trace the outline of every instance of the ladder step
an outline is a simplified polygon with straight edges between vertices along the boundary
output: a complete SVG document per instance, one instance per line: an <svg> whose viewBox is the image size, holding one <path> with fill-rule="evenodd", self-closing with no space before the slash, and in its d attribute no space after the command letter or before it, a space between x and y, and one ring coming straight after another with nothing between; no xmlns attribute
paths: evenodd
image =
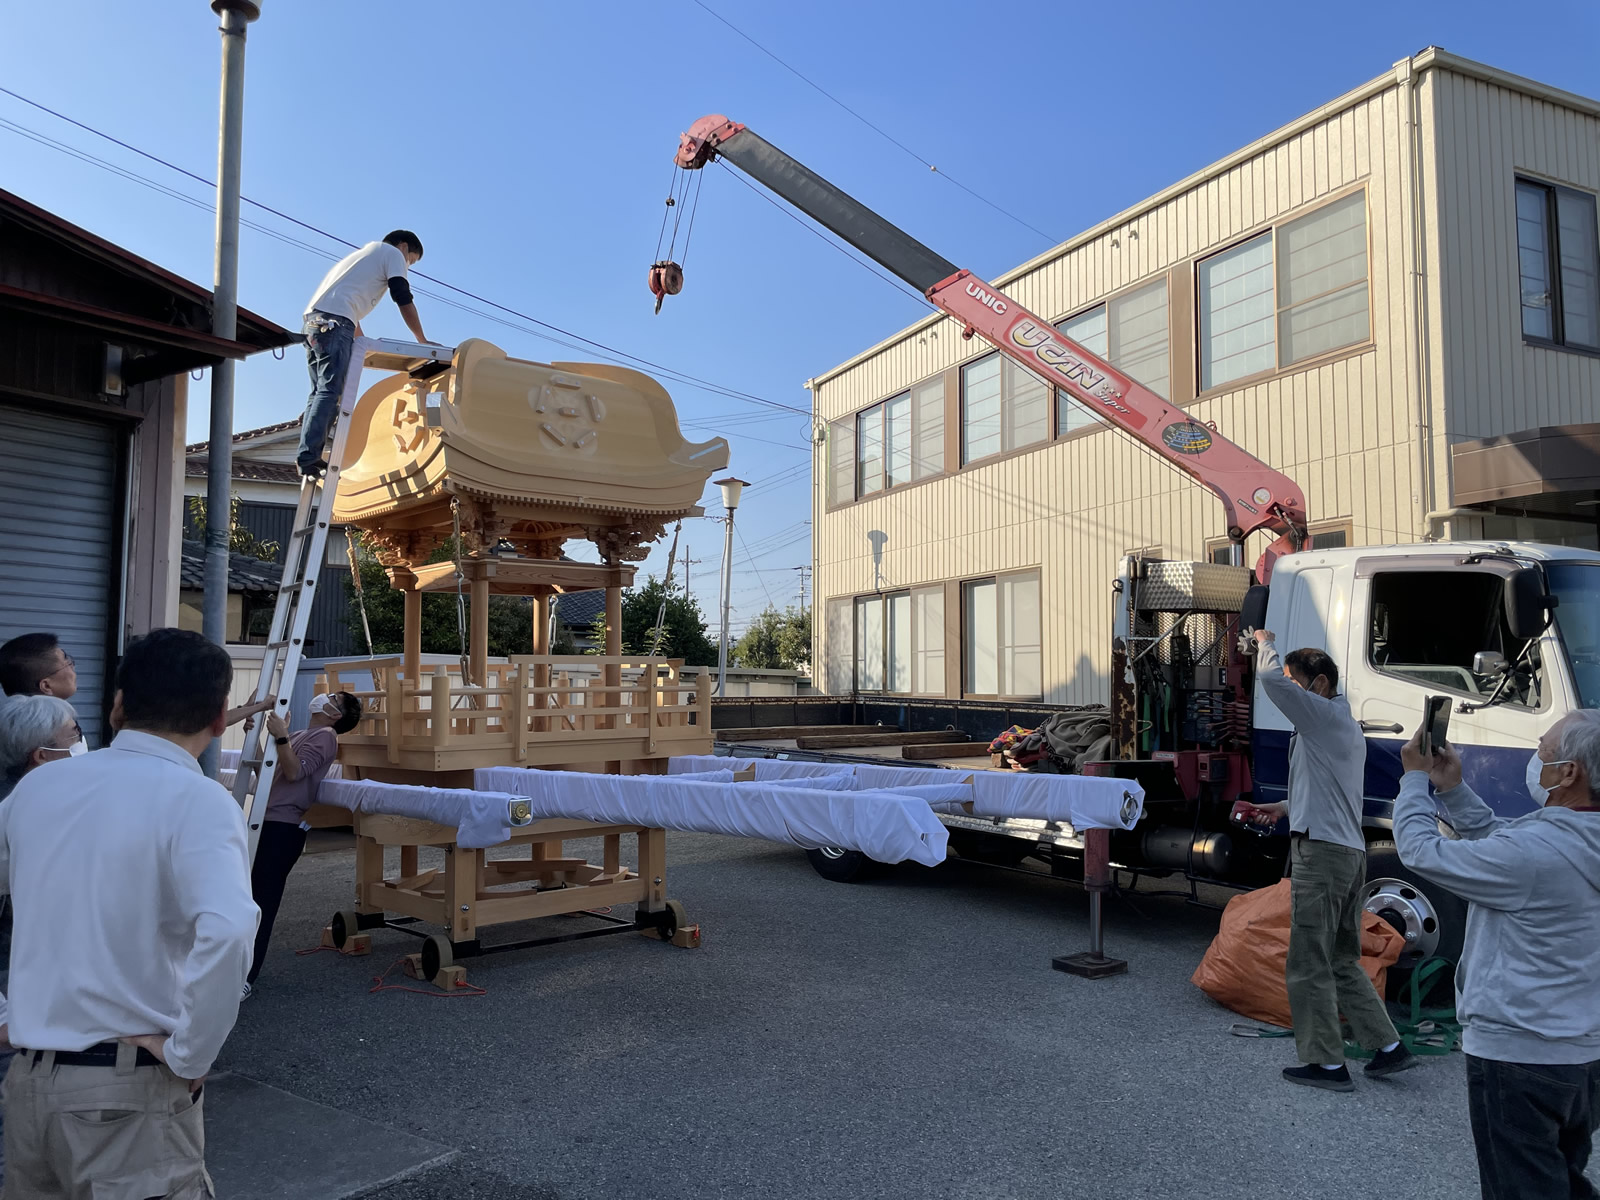
<svg viewBox="0 0 1600 1200"><path fill-rule="evenodd" d="M299 588L307 588L314 587L315 582L314 578L299 579L282 585L278 590L280 593L290 591Z"/></svg>
<svg viewBox="0 0 1600 1200"><path fill-rule="evenodd" d="M316 525L293 530L290 536L291 540L298 539L309 535L325 523L320 522Z"/></svg>
<svg viewBox="0 0 1600 1200"><path fill-rule="evenodd" d="M280 641L272 642L267 643L265 649L272 650L284 649L294 645L299 644L299 639L289 639Z"/></svg>

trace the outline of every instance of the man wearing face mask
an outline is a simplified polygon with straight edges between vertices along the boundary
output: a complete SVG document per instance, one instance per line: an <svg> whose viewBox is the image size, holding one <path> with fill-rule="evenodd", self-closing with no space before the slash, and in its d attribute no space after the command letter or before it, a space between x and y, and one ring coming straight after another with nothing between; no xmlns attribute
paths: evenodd
<svg viewBox="0 0 1600 1200"><path fill-rule="evenodd" d="M1465 942L1456 977L1458 1010L1467 1062L1469 1108L1484 1200L1557 1200L1600 1195L1584 1177L1593 1135L1600 1126L1600 869L1600 712L1584 709L1566 714L1545 732L1527 766L1527 790L1541 809L1513 820L1498 817L1463 781L1461 762L1453 747L1440 745L1429 758L1420 750L1420 732L1402 751L1403 779L1393 818L1401 860L1418 874L1455 892L1470 902ZM1438 828L1435 804L1461 840L1447 839Z"/></svg>
<svg viewBox="0 0 1600 1200"><path fill-rule="evenodd" d="M48 762L77 756L87 751L74 709L66 700L47 695L12 696L0 702L0 799L4 799L27 772Z"/></svg>
<svg viewBox="0 0 1600 1200"><path fill-rule="evenodd" d="M1272 631L1257 630L1257 674L1267 695L1295 729L1290 749L1287 803L1257 805L1257 812L1273 822L1287 815L1290 827L1291 933L1286 965L1286 982L1300 1067L1283 1069L1285 1081L1335 1091L1355 1090L1346 1064L1340 1014L1348 1020L1357 1043L1375 1054L1363 1071L1368 1078L1380 1078L1414 1067L1418 1060L1403 1046L1381 999L1360 965L1361 894L1366 879L1366 844L1362 829L1366 740L1344 697L1337 694L1338 670L1330 656L1320 649L1304 648L1281 658Z"/></svg>

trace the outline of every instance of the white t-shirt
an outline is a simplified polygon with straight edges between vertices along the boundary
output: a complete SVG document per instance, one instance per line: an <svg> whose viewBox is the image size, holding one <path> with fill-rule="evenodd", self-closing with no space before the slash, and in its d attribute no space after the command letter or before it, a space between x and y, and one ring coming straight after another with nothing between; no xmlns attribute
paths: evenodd
<svg viewBox="0 0 1600 1200"><path fill-rule="evenodd" d="M389 278L407 276L406 256L396 247L383 242L371 242L339 261L324 278L308 304L305 312L319 311L346 317L358 323L374 310L387 291Z"/></svg>

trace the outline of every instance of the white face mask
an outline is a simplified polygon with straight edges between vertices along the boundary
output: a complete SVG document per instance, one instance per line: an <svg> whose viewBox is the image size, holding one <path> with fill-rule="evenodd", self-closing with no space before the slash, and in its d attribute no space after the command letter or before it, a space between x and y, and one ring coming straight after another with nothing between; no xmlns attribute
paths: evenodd
<svg viewBox="0 0 1600 1200"><path fill-rule="evenodd" d="M336 697L325 693L320 693L313 696L308 706L308 712L312 715L322 715L336 718L342 715L342 705Z"/></svg>
<svg viewBox="0 0 1600 1200"><path fill-rule="evenodd" d="M1546 762L1540 758L1537 749L1529 760L1526 771L1526 785L1531 798L1541 806L1547 804L1550 793L1550 789L1544 787L1540 781L1545 767L1567 765L1571 760L1560 760L1553 762Z"/></svg>
<svg viewBox="0 0 1600 1200"><path fill-rule="evenodd" d="M89 753L85 738L80 738L67 748L53 747L47 747L41 748L51 754L65 754L71 757L76 757Z"/></svg>

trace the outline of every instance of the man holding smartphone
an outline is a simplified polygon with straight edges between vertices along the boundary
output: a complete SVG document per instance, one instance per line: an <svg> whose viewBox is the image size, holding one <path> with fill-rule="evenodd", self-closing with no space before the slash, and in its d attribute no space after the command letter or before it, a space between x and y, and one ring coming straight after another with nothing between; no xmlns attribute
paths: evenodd
<svg viewBox="0 0 1600 1200"><path fill-rule="evenodd" d="M1355 1090L1345 1059L1340 1013L1349 1021L1356 1041L1375 1055L1363 1071L1370 1079L1391 1075L1417 1065L1417 1059L1402 1045L1384 1004L1360 965L1361 893L1366 881L1366 845L1362 829L1366 741L1345 697L1337 693L1338 669L1322 649L1304 648L1281 658L1272 631L1256 630L1257 674L1267 695L1292 725L1287 803L1257 805L1257 812L1273 821L1289 818L1292 914L1285 978L1301 1067L1284 1069L1282 1078L1291 1083L1338 1091Z"/></svg>
<svg viewBox="0 0 1600 1200"><path fill-rule="evenodd" d="M1401 860L1419 875L1450 889L1470 903L1465 943L1456 975L1457 1009L1463 1028L1470 1115L1484 1200L1588 1200L1598 1194L1584 1175L1600 1120L1600 855L1600 712L1582 708L1565 715L1545 732L1527 765L1526 788L1539 809L1515 819L1499 818L1463 781L1461 760L1452 746L1441 743L1424 753L1422 730L1400 751L1404 774L1395 807L1395 834ZM1436 811L1441 810L1458 839L1442 835Z"/></svg>

